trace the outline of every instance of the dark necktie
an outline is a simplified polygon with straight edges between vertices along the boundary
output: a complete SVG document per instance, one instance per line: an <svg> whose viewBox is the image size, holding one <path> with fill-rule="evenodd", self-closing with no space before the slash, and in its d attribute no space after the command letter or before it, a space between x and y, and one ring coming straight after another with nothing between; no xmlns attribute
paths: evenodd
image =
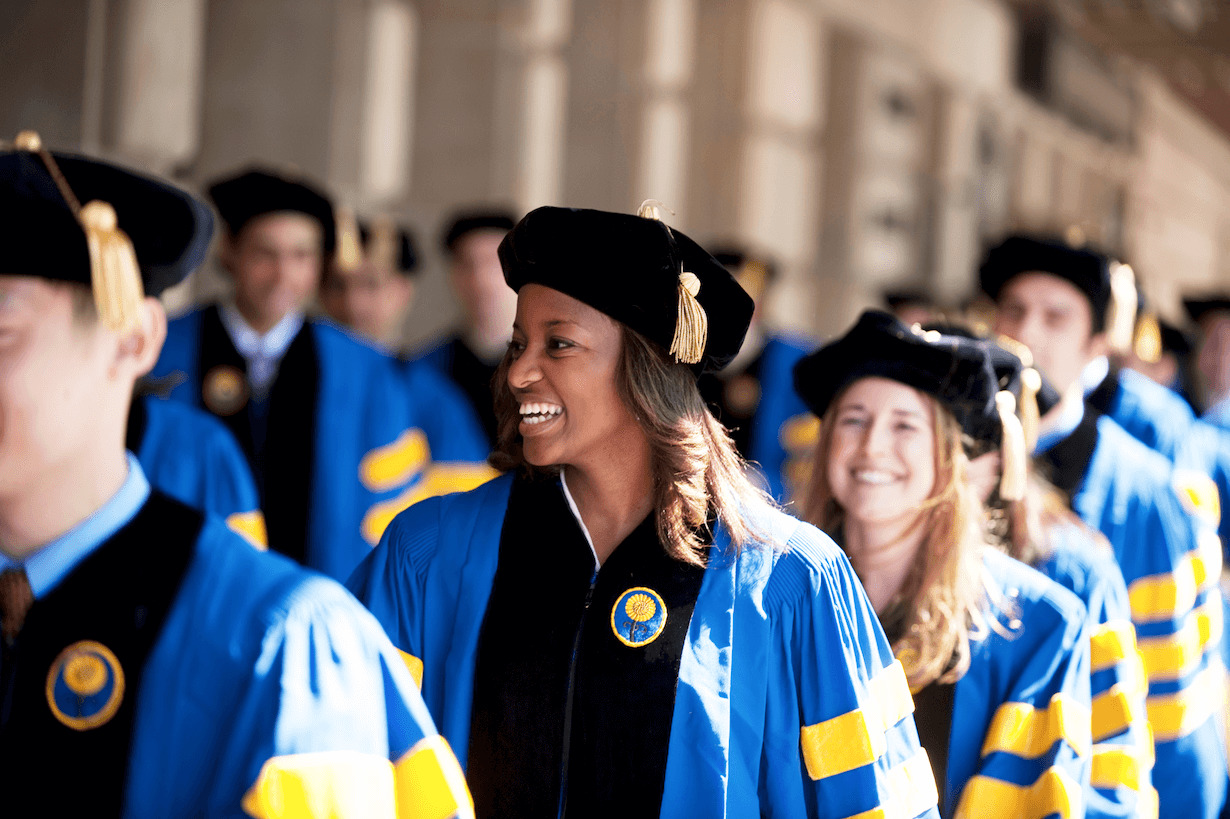
<svg viewBox="0 0 1230 819"><path fill-rule="evenodd" d="M6 570L0 574L0 632L6 647L11 646L22 628L26 616L34 601L32 590L24 568Z"/></svg>

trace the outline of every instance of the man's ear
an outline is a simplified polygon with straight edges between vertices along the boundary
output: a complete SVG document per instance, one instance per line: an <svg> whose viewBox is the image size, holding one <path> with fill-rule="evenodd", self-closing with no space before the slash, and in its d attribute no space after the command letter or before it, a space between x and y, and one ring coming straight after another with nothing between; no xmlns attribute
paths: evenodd
<svg viewBox="0 0 1230 819"><path fill-rule="evenodd" d="M148 373L157 362L167 335L167 318L165 309L157 298L147 296L143 301L141 311L141 319L139 327L121 338L117 351L116 370L121 370L135 380Z"/></svg>

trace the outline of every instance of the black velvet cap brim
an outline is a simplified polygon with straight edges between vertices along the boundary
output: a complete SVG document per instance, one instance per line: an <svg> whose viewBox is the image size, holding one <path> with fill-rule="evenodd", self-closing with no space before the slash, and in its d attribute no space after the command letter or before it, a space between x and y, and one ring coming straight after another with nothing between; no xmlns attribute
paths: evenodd
<svg viewBox="0 0 1230 819"><path fill-rule="evenodd" d="M1021 236L1011 236L989 251L980 269L980 286L993 299L997 301L1003 288L1010 280L1023 273L1032 272L1046 273L1068 281L1087 297L1092 308L1094 332L1100 332L1104 327L1111 295L1108 257L1090 250L1072 248L1059 241Z"/></svg>
<svg viewBox="0 0 1230 819"><path fill-rule="evenodd" d="M394 261L397 270L401 275L409 277L417 274L418 258L413 238L409 231L403 228L397 228L395 238L397 249ZM368 223L360 222L359 227L360 239L366 254L371 236L371 227Z"/></svg>
<svg viewBox="0 0 1230 819"><path fill-rule="evenodd" d="M444 231L441 241L443 248L450 253L455 249L455 245L465 236L475 231L488 230L506 233L514 227L516 220L510 212L499 210L470 210L455 215Z"/></svg>
<svg viewBox="0 0 1230 819"><path fill-rule="evenodd" d="M115 210L119 227L132 241L146 294L155 296L183 279L204 261L213 232L213 216L205 203L171 184L109 163L70 154L52 153L53 158L81 206L95 199L109 203ZM19 150L0 153L0 239L6 249L0 269L3 275L26 275L87 285L91 283L90 261L84 232L39 154Z"/></svg>
<svg viewBox="0 0 1230 819"><path fill-rule="evenodd" d="M795 390L812 412L821 418L846 387L861 378L880 377L897 381L931 395L953 414L964 431L975 436L983 434L987 423L998 423L995 395L998 385L986 351L980 344L970 339L910 329L888 313L867 310L846 335L820 348L800 361L794 368Z"/></svg>
<svg viewBox="0 0 1230 819"><path fill-rule="evenodd" d="M1221 312L1230 313L1230 296L1219 294L1210 294L1210 295L1198 298L1183 298L1183 307L1193 322L1199 322L1203 317L1212 313Z"/></svg>
<svg viewBox="0 0 1230 819"><path fill-rule="evenodd" d="M302 213L318 222L322 230L322 249L325 254L333 253L336 243L336 217L330 199L314 186L304 181L288 179L260 169L255 168L214 183L208 189L209 196L232 236L238 236L249 222L258 217L273 213L284 212Z"/></svg>
<svg viewBox="0 0 1230 819"><path fill-rule="evenodd" d="M507 284L518 292L527 283L541 284L571 296L621 322L668 350L677 327L679 275L684 271L695 274L701 283L696 299L708 317L708 332L702 360L691 367L696 373L721 370L738 352L751 320L755 304L725 267L688 237L657 220L603 211L542 207L524 217L500 244L499 254Z"/></svg>

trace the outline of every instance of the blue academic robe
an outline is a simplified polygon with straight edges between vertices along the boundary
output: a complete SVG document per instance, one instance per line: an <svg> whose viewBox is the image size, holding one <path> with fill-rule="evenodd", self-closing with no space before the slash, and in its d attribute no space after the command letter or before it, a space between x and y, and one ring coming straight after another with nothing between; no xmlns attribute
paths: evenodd
<svg viewBox="0 0 1230 819"><path fill-rule="evenodd" d="M336 579L344 579L379 540L384 528L397 512L431 492L474 485L429 482L432 449L457 449L447 440L429 441L422 430L424 416L433 411L431 394L410 395L398 362L327 322L308 319L284 356L269 398L259 403L246 399L245 363L232 346L213 306L188 313L170 322L167 340L152 377L181 376L169 398L211 410L222 418L245 450L260 488L270 547ZM480 461L487 454L474 446L470 449ZM220 382L233 391L218 393ZM241 397L232 401L234 389Z"/></svg>
<svg viewBox="0 0 1230 819"><path fill-rule="evenodd" d="M442 817L471 810L460 769L434 726L406 668L372 617L340 586L277 555L260 552L214 519L155 492L127 521L33 605L17 644L17 692L34 694L17 702L4 737L25 750L5 765L32 767L6 781L6 805L56 806L73 813L134 816L284 817L314 815L391 817L412 815L431 804ZM62 650L65 640L77 641L46 666L40 660ZM22 684L23 663L36 687ZM44 780L68 789L57 797ZM79 659L60 662L72 650Z"/></svg>
<svg viewBox="0 0 1230 819"><path fill-rule="evenodd" d="M918 745L904 675L849 564L832 542L812 527L775 511L758 520L782 548L752 545L733 556L719 524L683 646L673 708L660 816L852 816L883 809L900 816L935 816L935 789L929 763ZM467 757L479 636L496 572L500 539L513 481L506 475L469 492L431 499L401 513L349 582L422 678L423 699L464 766Z"/></svg>
<svg viewBox="0 0 1230 819"><path fill-rule="evenodd" d="M1110 374L1088 397L1087 404L1096 411L1107 415L1131 435L1167 458L1174 464L1181 497L1191 512L1208 516L1218 527L1224 549L1230 546L1230 515L1223 520L1219 510L1230 503L1230 432L1196 417L1189 404L1175 392L1130 369L1112 368ZM1216 496L1203 489L1201 478L1211 479L1216 490Z"/></svg>
<svg viewBox="0 0 1230 819"><path fill-rule="evenodd" d="M994 550L985 550L983 564L992 592L987 616L999 624L970 639L970 666L955 686L945 788L945 817L1083 815L1090 773L1090 648L1086 608L1073 594L1036 571Z"/></svg>
<svg viewBox="0 0 1230 819"><path fill-rule="evenodd" d="M1162 817L1210 817L1218 815L1227 792L1226 758L1219 711L1224 695L1224 671L1219 646L1222 634L1222 603L1217 585L1221 566L1221 545L1208 520L1187 510L1172 481L1172 465L1105 416L1087 414L1075 431L1040 456L1054 467L1053 482L1069 494L1074 512L1109 539L1126 583L1133 622L1148 681L1147 713L1154 734L1156 755L1153 775Z"/></svg>
<svg viewBox="0 0 1230 819"><path fill-rule="evenodd" d="M814 449L816 425L814 417L793 388L793 368L796 363L815 348L815 342L805 337L780 334L770 336L761 355L759 370L760 400L753 419L747 457L762 469L771 494L780 502L785 503L799 487L800 476Z"/></svg>
<svg viewBox="0 0 1230 819"><path fill-rule="evenodd" d="M233 436L222 423L208 413L185 404L147 395L135 397L129 419L127 446L135 454L152 486L190 506L223 518L229 526L259 546L267 545L263 515L260 511L256 485L246 458Z"/></svg>
<svg viewBox="0 0 1230 819"><path fill-rule="evenodd" d="M1153 816L1157 814L1157 795L1152 785L1152 743L1145 706L1145 673L1138 654L1127 588L1108 543L1076 521L1053 524L1048 532L1052 552L1034 567L1072 592L1082 601L1088 614L1091 652L1092 742L1091 792L1087 804L1088 817L1120 817Z"/></svg>

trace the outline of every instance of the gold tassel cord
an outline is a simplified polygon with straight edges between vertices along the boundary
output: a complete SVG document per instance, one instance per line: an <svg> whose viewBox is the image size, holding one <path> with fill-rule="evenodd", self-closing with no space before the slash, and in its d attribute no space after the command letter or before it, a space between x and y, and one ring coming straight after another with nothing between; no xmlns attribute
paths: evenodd
<svg viewBox="0 0 1230 819"><path fill-rule="evenodd" d="M1019 407L1022 430L1027 452L1032 452L1038 437L1040 421L1040 409L1038 403L1038 396L1042 387L1041 377L1038 371L1032 367L1026 367L1022 372L1020 377L1021 385Z"/></svg>
<svg viewBox="0 0 1230 819"><path fill-rule="evenodd" d="M359 267L363 260L363 250L356 218L353 212L349 208L339 207L336 211L336 264L341 271L350 271Z"/></svg>
<svg viewBox="0 0 1230 819"><path fill-rule="evenodd" d="M1025 440L1021 422L1015 414L1015 399L1009 391L1001 391L996 394L996 405L1002 428L1000 498L1009 501L1019 500L1024 496L1026 477L1026 459Z"/></svg>
<svg viewBox="0 0 1230 819"><path fill-rule="evenodd" d="M694 274L684 271L679 274L676 327L669 352L673 355L676 361L687 364L696 364L702 359L707 339L708 324L707 315L696 298L700 289L700 279Z"/></svg>
<svg viewBox="0 0 1230 819"><path fill-rule="evenodd" d="M1132 344L1137 304L1137 292L1134 274L1129 264L1112 263L1110 278L1111 295L1106 324L1107 343L1112 351L1118 353L1128 353Z"/></svg>
<svg viewBox="0 0 1230 819"><path fill-rule="evenodd" d="M84 232L90 261L92 287L98 315L106 327L117 332L129 332L140 327L144 295L143 281L131 239L118 226L118 218L113 206L101 200L92 200L82 207L51 154L43 147L38 133L24 130L16 138L15 147L39 155L56 185Z"/></svg>
<svg viewBox="0 0 1230 819"><path fill-rule="evenodd" d="M645 199L637 210L637 216L657 221L664 222L663 211L669 212L673 217L676 213L667 207L660 201L655 199Z"/></svg>
<svg viewBox="0 0 1230 819"><path fill-rule="evenodd" d="M1152 364L1160 360L1163 353L1160 324L1156 313L1149 311L1141 315L1136 325L1132 348L1137 358L1144 362Z"/></svg>

